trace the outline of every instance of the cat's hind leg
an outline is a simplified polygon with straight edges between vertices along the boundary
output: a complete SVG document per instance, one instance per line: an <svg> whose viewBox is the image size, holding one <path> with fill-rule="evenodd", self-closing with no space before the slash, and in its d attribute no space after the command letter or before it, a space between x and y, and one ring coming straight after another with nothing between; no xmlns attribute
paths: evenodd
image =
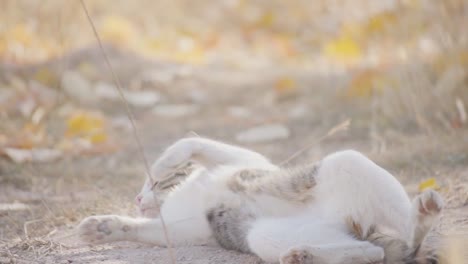
<svg viewBox="0 0 468 264"><path fill-rule="evenodd" d="M255 254L265 261L286 264L352 264L381 263L383 259L383 249L366 241L359 241L345 231L320 221L316 221L300 217L282 218L268 218L256 219L254 214L245 206L232 206L220 205L207 212L207 219L210 225L212 233L218 244L227 249Z"/></svg>
<svg viewBox="0 0 468 264"><path fill-rule="evenodd" d="M301 216L295 216L286 218L265 218L256 220L251 226L248 232L247 241L250 251L258 256L265 261L270 262L276 262L281 261L286 264L306 264L310 263L319 264L325 263L330 264L353 264L376 263L382 262L384 254L383 249L366 241L359 241L347 232L346 228L339 223L331 222L325 222L319 219Z"/></svg>
<svg viewBox="0 0 468 264"><path fill-rule="evenodd" d="M294 246L281 255L280 260L280 264L367 264L382 263L384 254L382 248L375 246L368 242L355 241L350 243L341 243L321 245L314 245Z"/></svg>

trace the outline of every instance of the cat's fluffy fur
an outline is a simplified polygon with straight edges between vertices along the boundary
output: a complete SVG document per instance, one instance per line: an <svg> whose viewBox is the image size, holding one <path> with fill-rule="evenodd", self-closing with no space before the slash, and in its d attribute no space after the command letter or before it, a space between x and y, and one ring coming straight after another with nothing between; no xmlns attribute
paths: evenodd
<svg viewBox="0 0 468 264"><path fill-rule="evenodd" d="M401 184L388 172L358 152L350 150L333 153L318 162L290 169L279 168L258 153L242 148L203 138L186 138L178 141L168 148L154 164L151 173L155 181L160 181L153 192L149 179L136 199L145 218L132 218L114 215L92 216L85 219L79 224L79 234L83 240L92 243L102 243L123 240L145 242L162 246L167 245L159 211L163 217L167 231L173 246L217 244L228 249L255 254L265 261L293 264L320 263L413 263L416 254L424 238L439 215L443 204L441 197L435 191L427 191L420 194L411 202ZM199 167L189 169L186 177L169 177L190 161Z"/></svg>

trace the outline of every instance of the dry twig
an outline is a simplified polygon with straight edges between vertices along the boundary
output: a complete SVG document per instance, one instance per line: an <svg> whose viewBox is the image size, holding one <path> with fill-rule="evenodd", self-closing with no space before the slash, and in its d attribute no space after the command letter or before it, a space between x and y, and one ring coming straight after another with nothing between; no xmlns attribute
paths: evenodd
<svg viewBox="0 0 468 264"><path fill-rule="evenodd" d="M80 0L81 5L83 10L92 29L99 46L102 54L104 58L106 64L111 74L122 102L124 103L128 117L131 123L132 129L136 143L137 143L140 154L143 161L150 181L153 185L153 180L151 176L150 171L149 165L147 160L136 128L135 119L128 103L123 92L120 82L114 70L106 53L96 28L87 8L84 0ZM172 246L162 214L160 214L161 223L162 223L164 231L164 235L167 243L172 264L176 264L176 260ZM157 199L154 200L157 202Z"/></svg>
<svg viewBox="0 0 468 264"><path fill-rule="evenodd" d="M326 134L310 144L294 153L289 157L285 160L279 163L279 167L285 165L289 163L305 151L309 149L324 140L337 133L341 131L346 131L349 127L352 119L348 119L343 122L331 128Z"/></svg>

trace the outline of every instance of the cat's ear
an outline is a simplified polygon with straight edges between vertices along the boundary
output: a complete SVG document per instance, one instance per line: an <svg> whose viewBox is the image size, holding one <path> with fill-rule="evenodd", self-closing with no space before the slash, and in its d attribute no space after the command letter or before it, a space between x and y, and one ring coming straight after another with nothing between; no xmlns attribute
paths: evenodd
<svg viewBox="0 0 468 264"><path fill-rule="evenodd" d="M174 173L176 174L172 175L166 179L160 181L158 185L158 189L161 190L165 190L176 186L184 180L187 176L186 174L180 174Z"/></svg>
<svg viewBox="0 0 468 264"><path fill-rule="evenodd" d="M176 186L182 182L184 180L195 170L196 166L191 162L187 162L187 163L177 168L165 178L160 180L157 184L157 189L160 190L164 190L169 189Z"/></svg>

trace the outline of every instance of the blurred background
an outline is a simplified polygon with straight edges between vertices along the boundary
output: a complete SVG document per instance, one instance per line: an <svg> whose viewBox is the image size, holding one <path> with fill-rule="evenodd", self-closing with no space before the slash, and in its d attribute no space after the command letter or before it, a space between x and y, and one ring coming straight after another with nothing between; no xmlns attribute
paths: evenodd
<svg viewBox="0 0 468 264"><path fill-rule="evenodd" d="M443 243L446 252L456 252L468 235L468 48L468 3L463 0L319 0L315 1L245 0L138 0L84 0L103 45L101 50L80 1L1 0L0 5L0 246L0 261L44 258L82 260L83 254L91 258L95 255L62 248L77 242L72 229L86 215L110 213L134 214L133 198L144 181L146 159L150 164L164 148L177 139L186 136L204 136L252 148L280 163L302 150L288 165L316 160L333 151L350 148L360 150L396 175L411 195L427 188L438 189L448 201L443 219L430 240L433 245L441 233L451 238ZM98 253L108 260L126 255L111 250ZM449 253L447 263L465 263L461 254ZM143 148L138 147L130 116L135 118L136 134ZM108 56L112 69L106 64L104 53ZM119 91L113 72L121 86Z"/></svg>

